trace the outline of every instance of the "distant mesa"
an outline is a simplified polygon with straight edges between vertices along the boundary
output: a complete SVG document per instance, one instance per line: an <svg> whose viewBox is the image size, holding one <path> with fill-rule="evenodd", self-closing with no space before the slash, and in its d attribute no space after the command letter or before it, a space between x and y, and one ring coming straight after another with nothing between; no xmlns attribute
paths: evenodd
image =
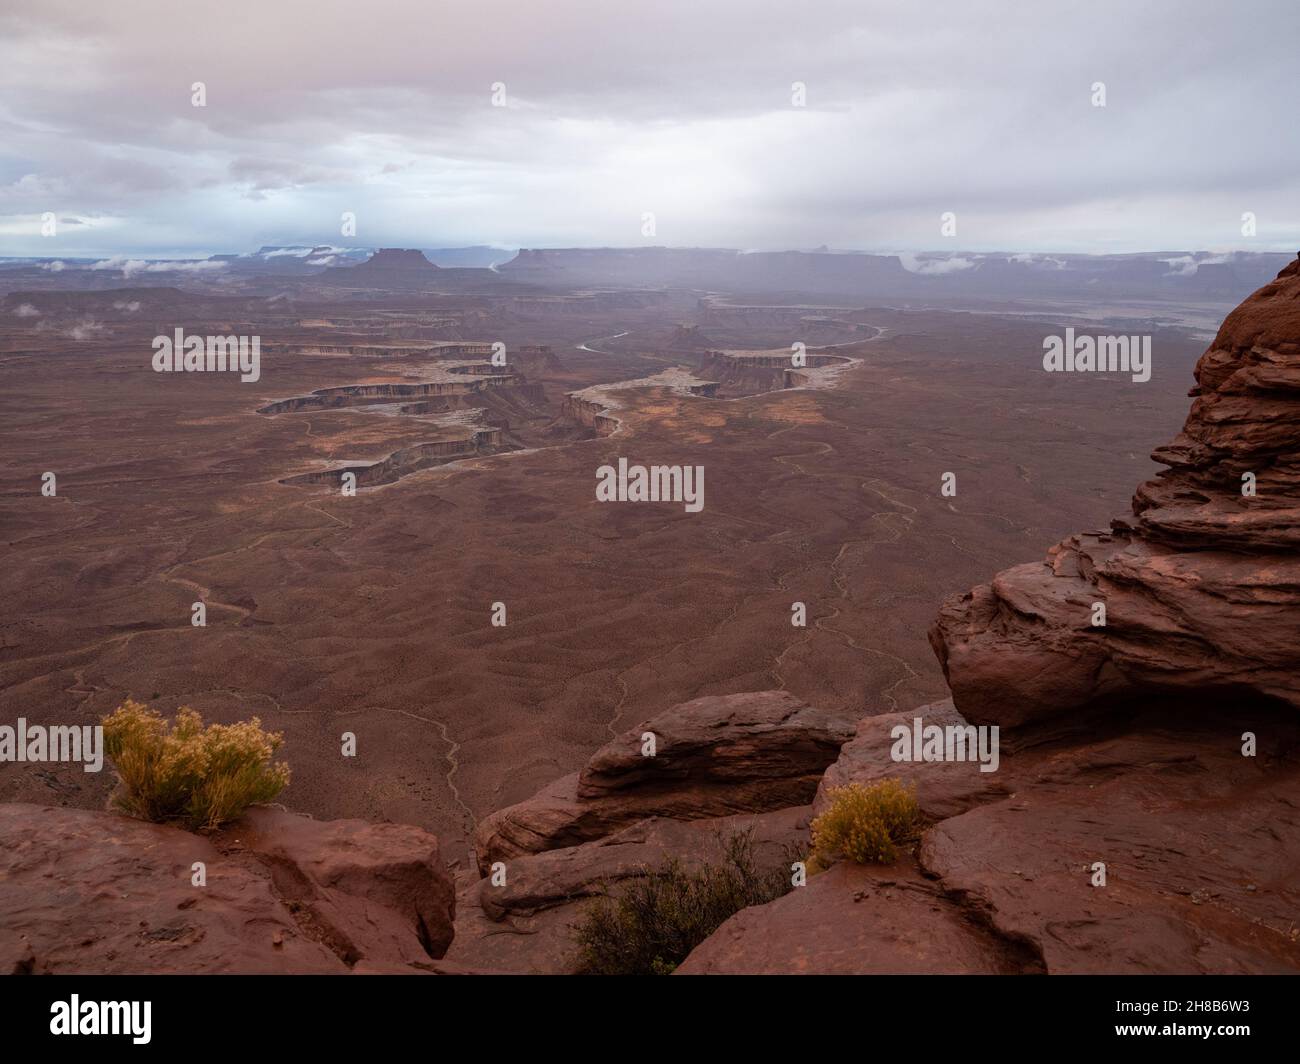
<svg viewBox="0 0 1300 1064"><path fill-rule="evenodd" d="M1081 290L1128 299L1170 297L1240 299L1267 282L1287 263L1287 255L1270 252L1237 252L1226 255L1203 252L1155 252L1125 255L928 252L907 255L817 251L745 251L717 248L636 247L523 249L499 271L516 279L541 286L588 285L692 286L715 291L758 293L816 293L819 297L994 296L1013 291L1018 297L1070 297Z"/></svg>
<svg viewBox="0 0 1300 1064"><path fill-rule="evenodd" d="M316 284L341 285L358 289L383 289L404 290L421 289L448 275L427 259L419 248L407 247L382 247L362 263L336 265L317 275Z"/></svg>
<svg viewBox="0 0 1300 1064"><path fill-rule="evenodd" d="M368 273L382 271L419 272L437 272L439 268L427 259L422 252L417 249L384 248L376 251L371 258L352 269Z"/></svg>
<svg viewBox="0 0 1300 1064"><path fill-rule="evenodd" d="M442 275L440 268L428 260L419 249L386 248L377 250L370 258L359 264L331 267L318 276L318 282L359 288L374 289L386 288L395 290L421 288Z"/></svg>

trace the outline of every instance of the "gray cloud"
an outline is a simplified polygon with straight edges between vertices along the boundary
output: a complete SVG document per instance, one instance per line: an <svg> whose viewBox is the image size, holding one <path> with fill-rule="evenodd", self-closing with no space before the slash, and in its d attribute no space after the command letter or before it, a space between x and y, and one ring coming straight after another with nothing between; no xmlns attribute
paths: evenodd
<svg viewBox="0 0 1300 1064"><path fill-rule="evenodd" d="M364 5L297 1L182 4L125 0L111 5L17 0L0 19L0 231L9 254L130 255L239 250L255 244L336 242L341 212L357 214L356 244L642 244L1071 250L1292 248L1300 238L1300 148L1294 135L1294 42L1300 38L1300 9L1291 1L1036 5L1018 3L724 2L633 0L619 4L498 0L489 5L374 0ZM87 221L49 240L38 236L42 211ZM939 215L957 214L957 237L940 237ZM1258 215L1258 237L1241 237L1242 212ZM208 106L191 107L192 83L204 82ZM1105 82L1107 107L1091 106L1091 85ZM491 85L504 82L507 107L491 106ZM791 106L792 83L806 85L806 107ZM655 213L655 238L641 236L642 213Z"/></svg>

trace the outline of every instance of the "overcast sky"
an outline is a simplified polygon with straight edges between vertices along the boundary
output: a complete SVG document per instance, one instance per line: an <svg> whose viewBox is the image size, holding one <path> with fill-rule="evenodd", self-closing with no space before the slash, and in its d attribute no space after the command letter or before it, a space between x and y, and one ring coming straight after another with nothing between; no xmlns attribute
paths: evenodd
<svg viewBox="0 0 1300 1064"><path fill-rule="evenodd" d="M875 2L667 0L351 0L0 1L0 255L210 254L276 243L434 247L486 243L508 246L650 245L804 248L1112 251L1300 248L1300 4L1297 0L1216 2ZM60 221L55 237L40 236L40 215L52 210ZM955 212L957 235L941 236L941 214ZM341 235L342 212L356 213L356 236ZM206 84L206 107L192 106L192 83ZM1257 215L1257 236L1241 235L1245 211ZM1093 106L1093 83L1105 83L1105 107ZM791 101L794 82L806 85L805 107ZM506 106L493 106L493 83L503 83ZM644 213L654 213L655 235L642 235Z"/></svg>

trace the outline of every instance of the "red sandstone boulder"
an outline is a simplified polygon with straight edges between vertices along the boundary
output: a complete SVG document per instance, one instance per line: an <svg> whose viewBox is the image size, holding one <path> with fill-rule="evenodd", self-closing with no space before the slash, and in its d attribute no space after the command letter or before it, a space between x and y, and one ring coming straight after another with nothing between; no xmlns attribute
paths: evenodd
<svg viewBox="0 0 1300 1064"><path fill-rule="evenodd" d="M714 818L806 804L813 796L821 774L853 732L853 727L831 714L809 706L785 692L771 691L699 699L672 708L612 741L596 753L581 772L559 780L533 798L490 815L480 822L476 835L479 869L485 875L494 861L588 842L636 821L654 817L686 819ZM655 735L655 756L642 755L644 734Z"/></svg>

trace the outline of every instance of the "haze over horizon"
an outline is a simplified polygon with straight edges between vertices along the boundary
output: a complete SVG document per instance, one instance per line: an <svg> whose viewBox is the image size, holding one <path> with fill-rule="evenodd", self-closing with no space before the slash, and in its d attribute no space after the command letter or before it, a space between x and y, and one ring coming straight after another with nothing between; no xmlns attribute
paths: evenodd
<svg viewBox="0 0 1300 1064"><path fill-rule="evenodd" d="M1005 3L898 12L880 4L640 4L593 10L572 2L537 7L512 0L485 10L382 0L364 9L336 4L182 6L132 1L104 9L17 1L0 14L0 255L62 257L202 255L281 244L428 248L488 244L505 247L634 246L1061 252L1291 250L1300 245L1300 145L1283 132L1293 124L1294 43L1300 36L1300 8L1267 0L1228 10L1211 4L1091 5L1047 12ZM57 215L58 235L41 237L42 213ZM940 233L943 212L956 215L956 234ZM1256 215L1256 236L1242 235L1243 213ZM343 212L356 215L355 235L340 232ZM192 105L193 83L203 82L206 106ZM1094 106L1096 82L1105 83L1106 106Z"/></svg>

